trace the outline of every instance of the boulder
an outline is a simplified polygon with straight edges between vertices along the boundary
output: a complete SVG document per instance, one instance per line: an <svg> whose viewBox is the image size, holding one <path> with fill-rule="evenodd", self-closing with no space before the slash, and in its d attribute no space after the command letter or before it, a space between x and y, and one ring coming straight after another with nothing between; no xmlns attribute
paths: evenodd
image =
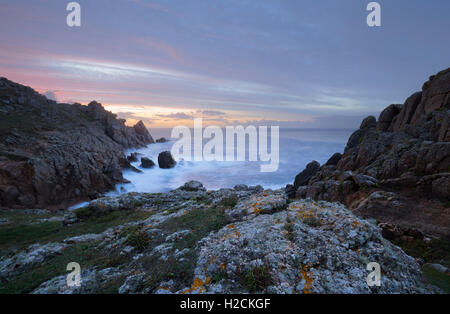
<svg viewBox="0 0 450 314"><path fill-rule="evenodd" d="M161 152L158 157L158 163L160 168L167 169L175 167L176 163L176 161L174 160L170 151L163 151L165 152Z"/></svg>
<svg viewBox="0 0 450 314"><path fill-rule="evenodd" d="M378 121L376 128L377 131L387 131L390 127L393 120L399 113L402 108L402 105L392 104L383 110L380 115Z"/></svg>
<svg viewBox="0 0 450 314"><path fill-rule="evenodd" d="M158 143L166 143L167 141L167 139L163 137L160 138L155 141Z"/></svg>
<svg viewBox="0 0 450 314"><path fill-rule="evenodd" d="M141 163L140 167L145 168L151 168L155 166L155 163L150 159L146 157L142 157L141 159Z"/></svg>
<svg viewBox="0 0 450 314"><path fill-rule="evenodd" d="M325 166L336 166L342 157L342 154L340 153L336 153L334 154L333 154L331 158L326 162Z"/></svg>
<svg viewBox="0 0 450 314"><path fill-rule="evenodd" d="M360 126L360 130L361 128L362 130L376 127L376 118L373 116L367 116L362 122Z"/></svg>
<svg viewBox="0 0 450 314"><path fill-rule="evenodd" d="M308 164L304 170L295 177L294 186L295 190L296 190L301 186L308 184L308 181L318 172L320 168L320 164L316 161L313 161Z"/></svg>
<svg viewBox="0 0 450 314"><path fill-rule="evenodd" d="M181 190L190 191L206 191L206 190L201 182L196 181L192 180L192 181L187 182L181 187L180 188Z"/></svg>

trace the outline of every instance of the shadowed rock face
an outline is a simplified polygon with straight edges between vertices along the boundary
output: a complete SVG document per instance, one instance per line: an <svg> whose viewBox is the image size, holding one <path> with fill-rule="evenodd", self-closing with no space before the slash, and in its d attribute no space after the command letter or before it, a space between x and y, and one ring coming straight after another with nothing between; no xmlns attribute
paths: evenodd
<svg viewBox="0 0 450 314"><path fill-rule="evenodd" d="M126 159L123 152L124 149L143 146L154 142L142 122L133 127L127 127L124 120L107 111L98 102L92 102L87 106L56 103L31 89L1 77L0 82L0 206L15 208L43 208L62 205L67 202L94 196L112 189L115 184L123 180L121 166Z"/></svg>
<svg viewBox="0 0 450 314"><path fill-rule="evenodd" d="M167 169L175 167L176 163L176 162L173 158L170 151L163 151L165 152L161 152L158 157L158 161L159 167L163 169Z"/></svg>
<svg viewBox="0 0 450 314"><path fill-rule="evenodd" d="M308 197L330 201L341 201L365 217L373 217L385 222L393 222L422 229L433 234L449 234L450 217L444 205L450 200L450 68L433 76L424 84L421 92L415 93L408 98L403 105L390 105L381 112L378 121L373 117L368 117L362 122L361 127L350 136L343 155L336 164L325 164L309 179L306 186L296 187L296 197ZM373 194L380 191L395 192L395 195ZM290 196L294 194L291 187L288 187ZM386 195L381 202L379 195Z"/></svg>

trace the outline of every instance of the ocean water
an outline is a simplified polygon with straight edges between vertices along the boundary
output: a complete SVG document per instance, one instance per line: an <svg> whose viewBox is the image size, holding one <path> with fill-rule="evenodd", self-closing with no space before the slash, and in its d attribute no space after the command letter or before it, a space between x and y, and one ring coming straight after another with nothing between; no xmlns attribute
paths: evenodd
<svg viewBox="0 0 450 314"><path fill-rule="evenodd" d="M315 160L322 164L326 162L332 154L343 151L349 137L354 130L350 129L280 129L279 138L279 166L277 172L260 172L260 163L268 163L263 162L243 161L239 162L199 161L180 161L173 169L160 169L157 165L158 154L163 151L170 150L177 139L172 139L168 142L152 144L145 148L126 151L127 154L135 151L144 156L150 158L155 162L156 166L151 169L140 168L140 161L132 164L144 172L138 173L129 170L124 171L123 176L132 183L117 185L116 190L109 193L110 196L128 192L147 192L151 193L164 192L180 187L186 182L192 180L200 181L208 189L231 188L238 184L261 185L265 188L277 189L293 182L295 177L310 161ZM162 136L170 138L170 129L149 130L155 139Z"/></svg>

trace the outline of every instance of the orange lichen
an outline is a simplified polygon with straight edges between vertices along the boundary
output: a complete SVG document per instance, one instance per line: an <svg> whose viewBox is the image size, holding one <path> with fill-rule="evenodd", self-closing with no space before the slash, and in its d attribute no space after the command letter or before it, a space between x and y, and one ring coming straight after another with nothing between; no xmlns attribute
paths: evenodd
<svg viewBox="0 0 450 314"><path fill-rule="evenodd" d="M303 266L301 272L301 274L304 280L305 280L305 284L303 289L303 293L306 294L310 294L311 292L312 287L313 279L311 272L309 272L309 267L305 266Z"/></svg>
<svg viewBox="0 0 450 314"><path fill-rule="evenodd" d="M262 209L260 208L254 208L252 212L252 213L257 214L261 213L262 211Z"/></svg>
<svg viewBox="0 0 450 314"><path fill-rule="evenodd" d="M228 266L224 263L223 263L219 265L220 270L225 270L227 267Z"/></svg>
<svg viewBox="0 0 450 314"><path fill-rule="evenodd" d="M206 289L207 288L203 287L211 282L211 278L207 276L204 281L197 277L195 278L193 283L191 287L182 292L182 294L190 293L196 291L197 291L200 293L202 293L206 291Z"/></svg>
<svg viewBox="0 0 450 314"><path fill-rule="evenodd" d="M234 225L233 224L229 225L226 227L230 229L234 228Z"/></svg>

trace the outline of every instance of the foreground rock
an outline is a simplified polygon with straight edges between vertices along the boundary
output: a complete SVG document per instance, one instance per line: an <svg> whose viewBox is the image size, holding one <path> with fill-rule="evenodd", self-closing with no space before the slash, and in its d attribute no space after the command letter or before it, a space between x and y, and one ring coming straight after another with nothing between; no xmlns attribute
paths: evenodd
<svg viewBox="0 0 450 314"><path fill-rule="evenodd" d="M289 203L283 190L264 190L260 187L237 186L233 189L207 191L200 182L191 181L177 189L164 194L130 193L115 197L106 197L90 202L88 206L72 212L80 219L69 230L78 230L101 217L144 215L141 219L115 224L100 233L76 233L62 240L32 245L26 250L14 250L0 259L0 280L5 288L15 291L38 293L180 293L430 293L439 291L424 282L419 266L414 259L382 237L381 230L374 222L358 218L341 204L301 200ZM82 287L68 287L65 261L58 258L75 253L82 266ZM365 281L369 273L366 269L369 262L379 263L382 272L381 287L369 287ZM53 277L42 277L42 281L29 283L22 287L24 271L42 273L46 266L57 272ZM5 289L0 286L0 292L11 292Z"/></svg>
<svg viewBox="0 0 450 314"><path fill-rule="evenodd" d="M127 161L123 151L132 147L142 147L154 141L141 121L135 127L127 127L124 120L107 111L98 102L91 102L88 106L63 104L59 104L39 94L32 89L1 78L0 83L0 206L12 208L43 208L62 205L76 200L94 196L114 188L115 184L123 181L122 167Z"/></svg>
<svg viewBox="0 0 450 314"><path fill-rule="evenodd" d="M363 217L373 217L383 223L392 223L402 228L414 228L435 236L450 236L450 215L447 208L450 200L450 68L431 77L423 86L422 91L414 94L407 99L403 105L390 105L380 115L378 121L373 117L366 118L361 124L360 128L351 135L342 156L336 154L324 165L318 168L316 164L312 163L296 177L294 184L286 187L286 192L293 198L311 197L317 200L338 201L343 203Z"/></svg>

